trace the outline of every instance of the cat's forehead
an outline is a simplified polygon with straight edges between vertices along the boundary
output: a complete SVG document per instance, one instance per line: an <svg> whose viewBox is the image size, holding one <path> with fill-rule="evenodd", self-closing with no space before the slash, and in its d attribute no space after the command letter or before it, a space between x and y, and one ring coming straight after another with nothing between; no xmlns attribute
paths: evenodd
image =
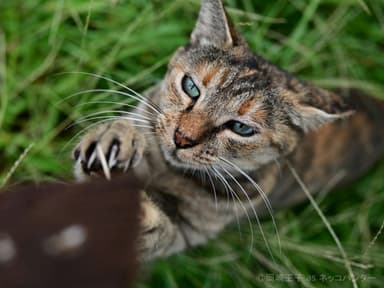
<svg viewBox="0 0 384 288"><path fill-rule="evenodd" d="M242 95L242 97L251 97L260 92L271 88L272 81L266 67L258 57L246 50L242 49L221 50L214 47L207 47L203 49L189 49L182 52L176 59L181 73L191 74L199 78L198 80L206 87L214 89L221 92L227 91L228 93L220 93L224 96L229 93L232 96L237 95Z"/></svg>
<svg viewBox="0 0 384 288"><path fill-rule="evenodd" d="M180 56L178 60L184 63L188 68L193 69L197 69L201 68L214 66L218 68L228 68L234 72L241 70L245 68L251 68L246 66L245 60L250 58L250 55L241 49L222 50L212 46L210 47L206 47L195 49L186 49Z"/></svg>

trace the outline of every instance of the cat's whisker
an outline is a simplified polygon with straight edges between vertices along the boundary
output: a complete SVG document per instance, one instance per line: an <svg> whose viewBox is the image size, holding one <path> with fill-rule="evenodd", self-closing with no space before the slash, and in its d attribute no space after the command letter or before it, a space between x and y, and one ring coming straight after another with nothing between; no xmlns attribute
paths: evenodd
<svg viewBox="0 0 384 288"><path fill-rule="evenodd" d="M281 241L279 231L275 219L272 206L266 194L258 184L245 172L237 165L226 159L220 156L220 160L224 161L224 162L232 168L233 168L247 179L255 188L258 192L266 206L267 209L272 221L275 231L279 248L280 254L282 253L281 246ZM254 206L252 204L252 209L255 210ZM248 195L247 193L247 197L249 197Z"/></svg>
<svg viewBox="0 0 384 288"><path fill-rule="evenodd" d="M143 107L138 106L135 104L131 104L119 102L111 101L88 101L88 102L75 105L75 107L80 107L93 105L100 104L112 104L118 106L119 109L123 109L121 108L126 107L132 108L132 110L125 110L123 111L134 113L139 111L141 116L150 117L155 117L156 115L150 111L147 110Z"/></svg>
<svg viewBox="0 0 384 288"><path fill-rule="evenodd" d="M204 166L204 168L208 177L209 181L211 184L214 197L215 204L215 208L217 212L218 210L218 206L217 197L216 188L214 184L214 182L210 173L210 169L208 167Z"/></svg>
<svg viewBox="0 0 384 288"><path fill-rule="evenodd" d="M215 173L214 167L211 166L211 171L213 172L213 176L217 179L219 179L219 180L223 185L226 193L227 199L227 207L229 210L229 206L230 204L229 199L230 193L228 188L226 184L222 181L220 177L219 178L216 172ZM232 198L233 200L233 195Z"/></svg>
<svg viewBox="0 0 384 288"><path fill-rule="evenodd" d="M123 115L129 115L137 117L137 119L144 120L148 122L153 120L152 119L145 116L143 116L137 113L121 110L102 110L104 111L95 112L82 117L82 118L78 119L79 120L83 120L81 119L83 118L90 117L98 115L107 114L114 114L119 113Z"/></svg>
<svg viewBox="0 0 384 288"><path fill-rule="evenodd" d="M157 114L162 114L159 108L157 108L151 103L150 103L148 99L144 98L137 97L136 95L129 94L125 92L120 91L111 89L90 89L88 90L80 91L69 96L64 99L65 100L81 95L83 95L93 93L108 93L121 95L132 98L136 100L149 108Z"/></svg>
<svg viewBox="0 0 384 288"><path fill-rule="evenodd" d="M203 185L205 185L207 179L205 178L207 177L206 174L207 173L205 173L199 169L199 173L201 174L201 178L202 178Z"/></svg>
<svg viewBox="0 0 384 288"><path fill-rule="evenodd" d="M111 116L116 117L120 117L123 119L127 119L143 123L148 123L149 125L151 120L152 122L152 119L148 118L140 118L141 116L135 113L133 113L122 111L99 111L101 112L96 112L80 118L70 125L69 125L65 128L68 129L77 124L87 121L89 121L89 119L96 119L92 117L96 117L94 116L106 117ZM101 116L99 115L108 114L115 114L113 113L123 114L121 115L107 115ZM135 117L121 116L123 115L126 115L137 116Z"/></svg>
<svg viewBox="0 0 384 288"><path fill-rule="evenodd" d="M200 179L201 179L202 184L205 185L205 179L206 181L205 176L205 174L199 169L197 169L198 174Z"/></svg>
<svg viewBox="0 0 384 288"><path fill-rule="evenodd" d="M124 111L115 111L121 113L122 115L129 115L139 117L136 119L146 120L147 122L151 122L155 121L153 119L142 115L134 112ZM122 116L124 117L126 116Z"/></svg>
<svg viewBox="0 0 384 288"><path fill-rule="evenodd" d="M78 125L82 123L100 119L110 119L121 120L121 119L140 122L144 123L148 123L148 121L138 119L130 117L120 116L108 116L104 115L106 116L101 116L87 117L79 121L77 121L66 127L66 129L68 129L76 125ZM136 128L137 127L153 128L153 127L149 125L135 124L134 122ZM136 126L139 125L141 126Z"/></svg>
<svg viewBox="0 0 384 288"><path fill-rule="evenodd" d="M227 185L230 191L232 197L234 196L237 200L244 212L248 221L251 234L250 252L250 254L253 249L254 245L254 233L251 218L244 204L241 200L240 198L226 179L219 170L214 167L212 167L213 171L215 171L217 176L219 177L224 185ZM235 212L237 223L240 230L240 222L236 207L235 208ZM235 205L235 202L233 198L232 198L234 202Z"/></svg>
<svg viewBox="0 0 384 288"><path fill-rule="evenodd" d="M236 205L235 199L233 194L231 190L233 190L229 184L229 183L226 182L224 177L223 176L218 170L213 167L211 167L214 177L218 179L223 185L226 191L227 199L227 209L230 209L230 205L229 198L230 195L234 205ZM234 209L236 222L240 237L241 239L242 237L241 228L239 216L237 212L237 209L236 208ZM252 229L251 225L250 224L250 229Z"/></svg>
<svg viewBox="0 0 384 288"><path fill-rule="evenodd" d="M120 117L116 117L110 116L112 117L100 118L103 120L105 119L105 121L100 121L96 122L96 124L99 124L104 122L113 121L124 119L125 118ZM150 129L153 129L153 127L151 126L141 124L131 123L129 124L133 127L134 127Z"/></svg>
<svg viewBox="0 0 384 288"><path fill-rule="evenodd" d="M138 106L134 104L130 104L121 102L111 101L88 101L88 102L75 105L75 107L79 107L91 105L100 104L111 104L123 107L127 107L132 108L136 110L140 110L142 113L146 113L147 115L151 117L156 116L155 114L147 110L142 107Z"/></svg>
<svg viewBox="0 0 384 288"><path fill-rule="evenodd" d="M146 101L150 100L146 98L142 95L137 92L131 88L130 88L124 84L113 79L105 76L93 73L87 72L78 71L75 71L71 72L65 72L61 74L78 74L90 76L100 79L102 79L114 84L126 90L131 93L135 94L138 97L145 101Z"/></svg>
<svg viewBox="0 0 384 288"><path fill-rule="evenodd" d="M282 172L281 166L281 163L279 162L277 158L274 158L273 160L279 171L280 176Z"/></svg>
<svg viewBox="0 0 384 288"><path fill-rule="evenodd" d="M153 128L153 126L141 124L139 124L131 122L130 125L133 127L144 128L152 130ZM124 117L116 117L115 120L123 120L121 119L125 120L132 121L132 119L122 116Z"/></svg>
<svg viewBox="0 0 384 288"><path fill-rule="evenodd" d="M262 237L268 251L273 261L274 263L275 261L275 260L270 246L262 226L260 219L252 202L252 201L248 195L244 188L240 183L225 167L221 166L221 168L231 179L240 189L247 200L255 217L258 226Z"/></svg>

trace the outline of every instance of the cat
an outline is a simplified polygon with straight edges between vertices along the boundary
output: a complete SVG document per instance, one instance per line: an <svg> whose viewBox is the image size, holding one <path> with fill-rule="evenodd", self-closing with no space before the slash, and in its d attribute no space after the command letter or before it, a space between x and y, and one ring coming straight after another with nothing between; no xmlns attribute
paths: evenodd
<svg viewBox="0 0 384 288"><path fill-rule="evenodd" d="M133 95L140 103L135 110L110 123L101 124L82 137L74 150L75 174L80 181L100 175L131 170L147 184L145 191L141 191L140 236L138 240L140 257L145 260L168 255L205 242L215 236L238 217L253 214L268 216L275 209L292 206L305 200L306 196L292 172L296 172L312 194L316 193L337 175L344 174L341 184L355 178L361 174L384 154L384 102L354 93L348 97L316 87L275 66L252 52L244 39L233 26L220 0L203 0L198 19L189 41L185 46L178 48L169 63L167 72L162 82L148 92L145 98L137 94Z"/></svg>

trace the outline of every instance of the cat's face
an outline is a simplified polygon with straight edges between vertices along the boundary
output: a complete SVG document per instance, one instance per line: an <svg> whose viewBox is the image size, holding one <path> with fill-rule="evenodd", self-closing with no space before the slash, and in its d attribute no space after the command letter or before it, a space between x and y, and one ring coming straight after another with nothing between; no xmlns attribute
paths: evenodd
<svg viewBox="0 0 384 288"><path fill-rule="evenodd" d="M272 65L252 54L245 42L231 27L219 0L204 1L198 22L188 45L179 49L170 62L168 71L161 88L160 107L163 113L158 117L156 128L162 150L167 160L174 166L198 169L207 165L221 165L225 159L244 169L254 169L292 151L297 144L301 135L300 131L337 117L317 108L300 104L299 98L296 94L304 94L308 91L296 91L304 87L298 80L278 70ZM296 87L288 90L288 85Z"/></svg>
<svg viewBox="0 0 384 288"><path fill-rule="evenodd" d="M159 119L158 128L163 151L169 161L176 165L197 168L202 165L210 165L219 163L222 157L245 169L251 169L276 159L280 154L296 144L297 132L287 125L278 103L273 107L279 92L269 81L266 76L259 76L262 72L244 65L246 60L250 61L253 56L239 49L222 50L212 46L184 49L180 49L170 63L168 73L163 84L160 107L164 113Z"/></svg>

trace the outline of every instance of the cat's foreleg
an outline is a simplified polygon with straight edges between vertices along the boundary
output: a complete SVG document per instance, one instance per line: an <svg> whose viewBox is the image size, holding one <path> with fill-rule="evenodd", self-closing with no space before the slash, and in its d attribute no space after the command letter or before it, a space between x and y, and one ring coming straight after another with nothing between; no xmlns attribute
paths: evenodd
<svg viewBox="0 0 384 288"><path fill-rule="evenodd" d="M124 120L118 120L110 123L100 125L86 133L80 140L73 153L75 161L74 173L79 182L96 177L104 177L106 173L124 172L134 167L141 161L146 144L143 136L134 126L130 121ZM151 197L145 191L141 191L140 202L141 212L139 216L140 224L140 229L139 238L137 243L141 259L149 259L159 256L165 256L184 249L187 245L179 226L155 203Z"/></svg>
<svg viewBox="0 0 384 288"><path fill-rule="evenodd" d="M177 197L154 190L149 187L147 193L141 194L141 203L142 213L140 218L142 230L138 244L140 248L140 252L143 259L149 259L160 256L166 256L194 246L206 243L210 239L216 237L233 218L229 210L223 208L220 212L215 210L214 203L208 204L210 198L205 196L198 197L197 192L193 198L196 203L192 203L190 197ZM189 192L185 190L181 192Z"/></svg>
<svg viewBox="0 0 384 288"><path fill-rule="evenodd" d="M178 225L172 222L171 218L162 211L158 205L147 196L146 192L142 191L140 202L141 207L140 222L140 231L137 246L138 244L139 255L142 260L148 260L160 256L166 256L185 249L187 245L184 234L183 234Z"/></svg>

